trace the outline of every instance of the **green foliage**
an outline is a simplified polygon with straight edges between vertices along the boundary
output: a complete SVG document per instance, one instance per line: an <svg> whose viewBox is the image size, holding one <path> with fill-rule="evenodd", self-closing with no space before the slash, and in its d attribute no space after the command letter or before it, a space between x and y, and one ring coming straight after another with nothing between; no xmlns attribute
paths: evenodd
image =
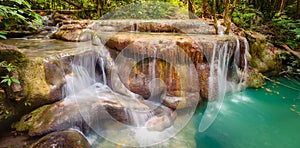
<svg viewBox="0 0 300 148"><path fill-rule="evenodd" d="M6 36L5 36L7 33L3 31L0 31L0 39L6 39Z"/></svg>
<svg viewBox="0 0 300 148"><path fill-rule="evenodd" d="M176 13L176 10L178 10L178 7L170 3L156 2L139 1L125 6L116 8L116 9L103 17L106 19L165 19L175 17Z"/></svg>
<svg viewBox="0 0 300 148"><path fill-rule="evenodd" d="M282 61L282 62L285 66L283 67L284 69L282 73L280 74L289 75L293 77L297 77L300 78L300 59L299 59L295 56L289 52L285 51L281 51L283 52L279 52L279 56Z"/></svg>
<svg viewBox="0 0 300 148"><path fill-rule="evenodd" d="M272 20L271 23L274 28L276 35L275 36L277 37L276 42L278 44L286 44L292 48L295 49L300 47L300 19L295 20L288 16L283 13L277 13Z"/></svg>
<svg viewBox="0 0 300 148"><path fill-rule="evenodd" d="M233 14L232 21L238 26L242 28L246 28L252 30L250 29L255 29L258 24L260 24L263 18L263 14L252 6L242 5L238 5L236 9Z"/></svg>
<svg viewBox="0 0 300 148"><path fill-rule="evenodd" d="M11 77L8 75L4 76L1 76L2 79L4 79L0 82L3 83L7 83L8 86L11 86L12 82L18 83L19 84L20 83L19 80L13 77Z"/></svg>
<svg viewBox="0 0 300 148"><path fill-rule="evenodd" d="M38 29L35 27L38 25L42 25L42 20L40 16L32 11L30 5L27 1L23 0L1 0L0 3L0 20L1 24L0 28L6 30L14 30L18 28L20 26L25 26L34 30ZM4 33L0 31L1 38L5 38Z"/></svg>
<svg viewBox="0 0 300 148"><path fill-rule="evenodd" d="M2 80L0 83L5 83L9 86L11 86L12 83L18 83L19 85L20 81L12 76L10 76L12 72L16 70L16 67L10 63L8 65L6 61L2 61L1 63L0 61L0 68L4 68L7 72L9 74L4 75L6 76L1 76Z"/></svg>

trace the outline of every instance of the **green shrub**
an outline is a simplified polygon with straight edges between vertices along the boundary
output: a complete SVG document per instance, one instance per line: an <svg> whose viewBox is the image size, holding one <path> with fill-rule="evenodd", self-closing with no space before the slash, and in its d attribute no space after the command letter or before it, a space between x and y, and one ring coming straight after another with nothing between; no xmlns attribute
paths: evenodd
<svg viewBox="0 0 300 148"><path fill-rule="evenodd" d="M253 8L253 6L242 5L238 5L235 10L232 17L232 21L238 26L245 29L254 29L262 22L263 18L263 16L261 12L256 9Z"/></svg>
<svg viewBox="0 0 300 148"><path fill-rule="evenodd" d="M121 7L119 7L107 14L102 18L107 19L161 19L166 18L166 19L170 18L175 17L179 8L175 5L168 3L152 1L137 1L137 2Z"/></svg>
<svg viewBox="0 0 300 148"><path fill-rule="evenodd" d="M272 26L276 33L275 35L276 39L275 43L276 42L278 44L286 44L292 48L295 49L300 48L300 19L295 20L286 15L284 14L286 13L277 13L273 18L271 21Z"/></svg>
<svg viewBox="0 0 300 148"><path fill-rule="evenodd" d="M0 29L5 30L15 30L19 28L21 27L19 26L25 26L30 29L36 30L37 29L36 25L42 25L41 17L37 14L32 11L30 5L27 1L23 0L1 0L0 3ZM5 38L3 32L0 32L1 38Z"/></svg>
<svg viewBox="0 0 300 148"><path fill-rule="evenodd" d="M6 71L7 74L2 76L0 76L1 80L2 79L0 83L5 83L9 86L11 86L12 83L18 83L19 85L20 81L12 76L11 76L13 71L17 70L16 69L16 67L10 63L5 62L7 61L3 61L1 62L0 63L0 69L4 71Z"/></svg>

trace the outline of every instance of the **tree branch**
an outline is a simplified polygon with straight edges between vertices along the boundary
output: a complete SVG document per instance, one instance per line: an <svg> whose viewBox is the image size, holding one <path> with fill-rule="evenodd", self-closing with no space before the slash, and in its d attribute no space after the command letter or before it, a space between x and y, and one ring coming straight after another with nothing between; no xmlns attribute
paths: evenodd
<svg viewBox="0 0 300 148"><path fill-rule="evenodd" d="M289 45L284 44L280 46L282 46L282 47L293 54L300 59L300 53L293 50L288 46Z"/></svg>

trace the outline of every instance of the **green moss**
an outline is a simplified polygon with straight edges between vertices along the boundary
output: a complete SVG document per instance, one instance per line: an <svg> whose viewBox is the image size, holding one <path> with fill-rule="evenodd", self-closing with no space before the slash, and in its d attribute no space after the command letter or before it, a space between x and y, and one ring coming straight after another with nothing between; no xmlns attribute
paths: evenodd
<svg viewBox="0 0 300 148"><path fill-rule="evenodd" d="M42 115L43 117L43 112L47 110L50 106L51 105L45 105L41 107L22 117L20 121L12 125L12 129L13 128L17 129L15 130L21 132L28 131L32 128L36 120L40 118Z"/></svg>
<svg viewBox="0 0 300 148"><path fill-rule="evenodd" d="M257 71L255 70L250 70L249 72L248 70L247 86L250 87L255 88L259 88L263 86L264 84L265 86L265 80L263 75Z"/></svg>
<svg viewBox="0 0 300 148"><path fill-rule="evenodd" d="M24 81L24 85L23 88L25 93L27 97L26 96L28 102L32 102L32 105L35 106L35 104L39 104L46 99L48 99L50 96L50 88L48 84L46 82L44 66L43 59L41 58L37 58L30 60L30 61L27 66L22 69L20 73L21 73L22 80Z"/></svg>
<svg viewBox="0 0 300 148"><path fill-rule="evenodd" d="M13 46L9 45L1 44L0 42L0 49L1 47L0 54L0 61L7 61L8 63L12 63L12 64L17 66L19 68L26 66L29 60L28 59L24 54L17 50L17 48Z"/></svg>

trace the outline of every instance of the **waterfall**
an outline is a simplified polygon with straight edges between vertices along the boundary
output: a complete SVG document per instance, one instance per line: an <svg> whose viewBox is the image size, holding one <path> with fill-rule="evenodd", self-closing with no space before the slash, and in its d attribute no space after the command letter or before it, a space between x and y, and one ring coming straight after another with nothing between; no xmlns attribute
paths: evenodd
<svg viewBox="0 0 300 148"><path fill-rule="evenodd" d="M99 61L102 73L103 80L103 84L106 85L107 85L107 80L106 76L105 67L104 59L101 57L99 57L98 60Z"/></svg>
<svg viewBox="0 0 300 148"><path fill-rule="evenodd" d="M242 89L243 85L245 81L245 73L247 73L247 61L248 47L248 43L246 39L244 39L245 49L243 56L244 62L243 60L244 65L239 65L245 68L241 71L238 66L240 63L241 55L239 39L237 37L236 42L236 49L234 50L229 48L228 42L218 43L213 43L214 46L212 56L209 55L205 55L209 62L210 70L208 80L209 87L208 102L207 107L201 120L199 127L199 132L204 132L213 122L216 118L222 106L223 101L225 96L228 91L234 91ZM234 68L236 75L239 79L238 82L228 79L228 72L230 67ZM231 66L230 60L233 53L234 57L234 60ZM234 55L233 50L235 52Z"/></svg>
<svg viewBox="0 0 300 148"><path fill-rule="evenodd" d="M80 91L84 90L92 85L96 83L96 77L95 73L96 69L96 65L98 58L99 58L97 54L90 53L85 55L82 53L83 54L79 56L75 56L71 64L72 71L71 74L65 76L66 80L66 84L65 89L66 87L65 94L66 92L65 96L73 96L80 92ZM104 70L103 73L105 73Z"/></svg>
<svg viewBox="0 0 300 148"><path fill-rule="evenodd" d="M136 139L139 143L134 145L150 145L176 134L190 119L192 115L187 113L194 112L199 99L198 73L195 68L194 63L189 57L198 59L202 58L199 52L185 51L186 42L193 40L199 41L205 47L199 48L207 51L202 51L207 60L210 69L208 79L208 85L209 89L208 96L209 101L205 112L199 127L199 131L203 132L210 126L217 116L227 92L241 86L244 80L242 72L235 75L240 78L237 86L235 79L230 79L232 75L229 71L240 71L240 67L247 67L247 49L243 52L240 47L240 39L236 39L236 44L234 38L227 36L223 39L218 37L191 35L189 40L184 36L168 36L168 34L160 33L169 37L150 36L144 39L150 39L150 42L140 38L123 49L118 54L117 58L113 60L107 48L100 41L101 30L94 35L91 45L79 49L81 53L74 57L72 64L72 72L66 76L66 96L72 96L65 99L77 101L80 108L80 103L88 99L113 102L120 108L111 108L111 112L106 113L117 115L122 118L120 123L118 119L105 120L105 121L89 116L88 110L82 109L83 118L87 121L98 120L90 125L95 132L113 142L117 143L121 141L123 137L128 137ZM145 101L138 95L130 91L124 84L128 85L130 73L140 62L143 71L147 62L149 69L145 72L153 77L141 82L144 84L148 83L151 94L149 101ZM166 107L164 103L170 102L160 102L167 93L167 86L174 85L174 90L175 98L181 101L176 102L176 111ZM139 22L129 21L126 26L127 31L135 35L141 35L136 31L145 29ZM163 75L158 71L161 63L167 63L162 73L168 73ZM181 120L175 120L170 114L180 112L180 116ZM166 85L160 80L161 76L167 79L168 85ZM110 134L115 132L116 127L121 131L116 135ZM143 139L142 136L153 134L149 139ZM153 129L159 129L152 131L147 129L149 125ZM131 48L137 45L140 49ZM186 110L185 107L193 106ZM208 38L213 40L205 41ZM165 132L158 132L163 129ZM119 22L115 22L115 27ZM110 76L108 79L106 72ZM131 132L130 136L126 135Z"/></svg>

